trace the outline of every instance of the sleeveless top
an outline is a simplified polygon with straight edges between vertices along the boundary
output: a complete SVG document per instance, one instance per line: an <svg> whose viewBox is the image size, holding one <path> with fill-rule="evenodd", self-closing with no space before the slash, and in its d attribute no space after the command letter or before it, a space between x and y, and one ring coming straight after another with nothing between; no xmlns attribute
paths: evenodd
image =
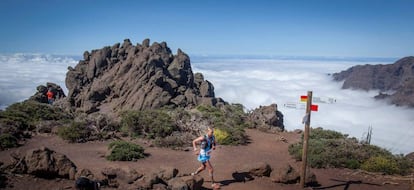
<svg viewBox="0 0 414 190"><path fill-rule="evenodd" d="M215 139L214 134L213 136L209 138L208 135L205 135L203 140L200 145L200 155L206 156L210 152Z"/></svg>

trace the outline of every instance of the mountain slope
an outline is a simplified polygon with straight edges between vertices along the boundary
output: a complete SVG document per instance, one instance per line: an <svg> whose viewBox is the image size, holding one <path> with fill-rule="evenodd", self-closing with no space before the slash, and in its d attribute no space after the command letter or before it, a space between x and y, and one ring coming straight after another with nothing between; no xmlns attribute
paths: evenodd
<svg viewBox="0 0 414 190"><path fill-rule="evenodd" d="M372 90L380 90L381 93L375 98L384 98L396 105L414 107L414 56L410 56L401 59L392 64L380 65L357 65L339 73L333 74L334 80L339 81L344 81L342 88L347 89L351 88L355 89Z"/></svg>

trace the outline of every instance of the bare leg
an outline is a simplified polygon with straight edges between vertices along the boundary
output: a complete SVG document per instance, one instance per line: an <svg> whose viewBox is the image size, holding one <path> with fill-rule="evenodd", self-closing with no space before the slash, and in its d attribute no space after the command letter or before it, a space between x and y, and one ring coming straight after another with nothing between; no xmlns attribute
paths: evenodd
<svg viewBox="0 0 414 190"><path fill-rule="evenodd" d="M209 173L209 174L211 177L212 184L214 184L215 183L213 175L213 168L209 160L208 162L207 160L206 165L208 169Z"/></svg>
<svg viewBox="0 0 414 190"><path fill-rule="evenodd" d="M198 168L194 174L197 174L204 170L206 167L206 163L202 163L202 165Z"/></svg>

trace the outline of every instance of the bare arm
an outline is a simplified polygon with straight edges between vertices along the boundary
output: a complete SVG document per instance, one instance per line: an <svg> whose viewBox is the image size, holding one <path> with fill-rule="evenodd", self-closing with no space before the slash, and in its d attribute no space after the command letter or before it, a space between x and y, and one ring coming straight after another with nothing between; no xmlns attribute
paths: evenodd
<svg viewBox="0 0 414 190"><path fill-rule="evenodd" d="M216 146L216 141L214 137L214 140L212 144L212 149L215 150Z"/></svg>
<svg viewBox="0 0 414 190"><path fill-rule="evenodd" d="M193 143L192 141L194 151L197 151L196 143L197 143L203 140L204 138L204 136L201 136L199 137L194 140L193 139Z"/></svg>

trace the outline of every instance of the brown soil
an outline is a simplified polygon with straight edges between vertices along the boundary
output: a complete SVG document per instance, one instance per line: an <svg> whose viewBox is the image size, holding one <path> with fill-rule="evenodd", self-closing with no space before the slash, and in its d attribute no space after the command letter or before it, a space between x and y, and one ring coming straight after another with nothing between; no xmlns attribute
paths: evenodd
<svg viewBox="0 0 414 190"><path fill-rule="evenodd" d="M148 173L155 170L161 166L172 166L178 168L181 174L188 174L196 170L199 165L192 151L178 151L164 148L150 147L149 144L141 140L135 140L140 144L145 147L146 152L151 156L134 162L109 162L105 158L109 141L102 142L98 141L79 144L71 144L66 142L55 136L36 136L26 142L24 146L17 148L0 152L0 161L6 164L10 163L10 154L14 152L24 153L30 149L45 146L51 149L64 154L75 163L78 169L86 168L90 169L98 178L103 168L108 167L118 167L126 170L133 168L144 173ZM222 184L222 189L234 189L241 190L260 189L264 190L271 189L303 189L297 184L288 185L273 183L267 178L257 178L252 181L244 182L246 183L233 181L232 173L242 167L244 164L256 162L267 162L272 168L276 168L288 163L299 168L300 163L292 159L287 150L289 144L297 142L300 138L299 134L291 133L271 134L265 133L255 130L246 130L251 142L245 146L219 146L212 154L211 162L215 171L215 180ZM408 190L414 187L411 185L409 180L402 180L398 179L394 176L388 176L374 175L356 170L342 169L312 169L323 189L359 189L364 190L381 189L401 189ZM9 180L7 189L20 189L24 190L29 189L33 190L42 189L74 189L73 185L74 181L61 179L47 180L25 175L8 175ZM203 186L211 189L211 183L208 177L208 173L205 171L200 174L206 181ZM281 135L287 142L281 141Z"/></svg>

